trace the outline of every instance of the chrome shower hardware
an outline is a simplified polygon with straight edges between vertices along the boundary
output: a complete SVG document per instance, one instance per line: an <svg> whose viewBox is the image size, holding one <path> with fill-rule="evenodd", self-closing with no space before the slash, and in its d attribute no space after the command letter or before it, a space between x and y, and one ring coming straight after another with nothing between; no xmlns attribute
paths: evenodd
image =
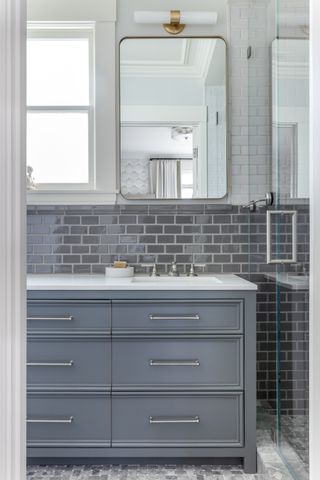
<svg viewBox="0 0 320 480"><path fill-rule="evenodd" d="M268 192L265 194L265 198L254 201L255 200L250 201L247 205L243 205L242 208L245 209L249 209L250 212L255 212L257 208L257 207L264 206L272 206L274 201L274 196L272 192Z"/></svg>

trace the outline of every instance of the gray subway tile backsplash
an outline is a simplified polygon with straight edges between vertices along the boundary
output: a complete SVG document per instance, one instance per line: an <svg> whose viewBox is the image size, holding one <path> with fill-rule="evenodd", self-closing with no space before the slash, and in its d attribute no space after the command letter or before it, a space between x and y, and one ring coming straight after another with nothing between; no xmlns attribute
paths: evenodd
<svg viewBox="0 0 320 480"><path fill-rule="evenodd" d="M174 255L183 255L177 259L182 263L182 270L186 271L188 261L196 262L200 255L212 270L211 263L225 264L221 271L233 273L242 273L249 270L241 265L248 265L249 242L250 238L250 260L253 265L252 271L266 271L275 268L265 265L266 239L266 217L264 208L248 217L239 206L223 205L187 204L175 205L140 205L40 207L30 207L28 213L28 271L35 271L34 264L41 264L55 265L54 256L65 254L62 262L67 264L66 272L80 272L79 263L86 264L85 272L97 271L97 263L103 268L108 265L115 259L121 259L125 255L151 253L154 261L165 262L166 258L177 260ZM298 221L298 253L302 262L308 263L308 231L304 230L308 219L308 208L302 204L299 208ZM284 228L283 232L286 245L290 240L290 232ZM128 257L139 262L138 257ZM112 254L107 259L105 254ZM57 266L61 267L59 259Z"/></svg>

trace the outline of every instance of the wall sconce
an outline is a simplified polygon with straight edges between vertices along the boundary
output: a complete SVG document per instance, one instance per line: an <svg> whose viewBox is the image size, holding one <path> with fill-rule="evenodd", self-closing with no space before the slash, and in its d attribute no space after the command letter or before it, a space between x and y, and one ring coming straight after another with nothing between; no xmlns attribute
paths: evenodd
<svg viewBox="0 0 320 480"><path fill-rule="evenodd" d="M173 35L176 35L182 32L187 24L192 25L216 25L218 16L217 12L203 11L189 11L171 10L170 12L162 11L136 11L134 14L135 23L150 24L163 24L164 29L169 33Z"/></svg>

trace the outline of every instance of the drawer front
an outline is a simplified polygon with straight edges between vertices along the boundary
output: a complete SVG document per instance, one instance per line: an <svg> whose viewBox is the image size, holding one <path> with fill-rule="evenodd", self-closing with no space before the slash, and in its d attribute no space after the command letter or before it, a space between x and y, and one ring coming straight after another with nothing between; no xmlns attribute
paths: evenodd
<svg viewBox="0 0 320 480"><path fill-rule="evenodd" d="M91 302L79 301L29 301L27 308L27 325L29 329L54 329L58 330L71 329L107 329L111 327L111 303L93 301Z"/></svg>
<svg viewBox="0 0 320 480"><path fill-rule="evenodd" d="M111 382L111 349L110 340L104 338L92 340L82 339L62 339L54 340L46 339L28 339L27 352L28 363L27 374L28 386L42 386L46 385L57 386L110 386Z"/></svg>
<svg viewBox="0 0 320 480"><path fill-rule="evenodd" d="M217 394L208 395L163 395L123 396L115 395L112 400L113 422L113 432L112 447L182 447L192 446L213 447L239 447L243 445L242 404L242 394Z"/></svg>
<svg viewBox="0 0 320 480"><path fill-rule="evenodd" d="M201 301L162 301L155 300L146 302L140 301L113 302L113 326L114 330L121 329L162 330L185 330L231 332L239 333L242 332L243 316L243 304L242 300Z"/></svg>
<svg viewBox="0 0 320 480"><path fill-rule="evenodd" d="M180 388L187 386L215 388L220 390L242 388L243 365L242 336L229 336L227 337L217 337L206 340L155 339L135 340L113 340L112 355L112 374L113 388L121 390L132 390L152 388Z"/></svg>
<svg viewBox="0 0 320 480"><path fill-rule="evenodd" d="M110 446L111 430L110 398L93 394L89 395L60 395L40 394L34 394L28 398L27 411L27 438L29 447L87 447L106 447Z"/></svg>

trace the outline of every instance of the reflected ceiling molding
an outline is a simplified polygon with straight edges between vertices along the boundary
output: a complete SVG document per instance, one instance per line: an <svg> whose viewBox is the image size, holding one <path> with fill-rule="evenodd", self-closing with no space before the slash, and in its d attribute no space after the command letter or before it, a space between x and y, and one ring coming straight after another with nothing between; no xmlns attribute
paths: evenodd
<svg viewBox="0 0 320 480"><path fill-rule="evenodd" d="M272 66L273 78L284 78L305 79L309 79L309 44L307 40L299 39L278 39L273 42L273 55Z"/></svg>
<svg viewBox="0 0 320 480"><path fill-rule="evenodd" d="M191 78L200 79L204 81L208 73L209 69L217 43L217 39L178 39L181 40L179 47L179 52L175 60L165 60L156 59L154 54L152 59L139 60L131 59L126 59L121 61L121 77L134 77L139 78L143 77L150 78L158 77L163 78ZM168 40L163 39L166 49Z"/></svg>

